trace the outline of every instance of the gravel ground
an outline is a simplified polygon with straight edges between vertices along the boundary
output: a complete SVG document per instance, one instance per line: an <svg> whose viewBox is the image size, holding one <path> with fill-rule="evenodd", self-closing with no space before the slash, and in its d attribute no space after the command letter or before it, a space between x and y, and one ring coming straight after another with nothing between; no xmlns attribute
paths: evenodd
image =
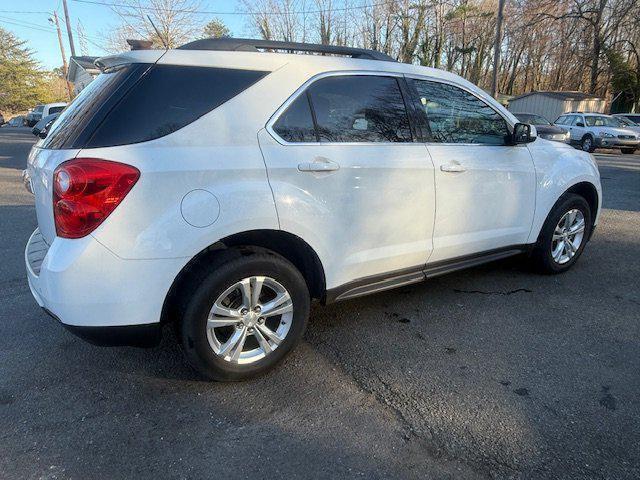
<svg viewBox="0 0 640 480"><path fill-rule="evenodd" d="M203 383L184 363L172 337L150 350L93 347L72 336L39 310L28 291L23 264L23 248L36 223L33 201L19 180L33 138L26 129L3 127L0 131L0 410L0 477L10 479L51 478L262 478L285 475L290 478L591 478L640 479L640 181L640 156L598 155L605 193L604 210L595 236L575 268L562 276L546 277L529 273L512 260L491 264L402 289L314 309L305 341L277 370L257 380L236 384Z"/></svg>

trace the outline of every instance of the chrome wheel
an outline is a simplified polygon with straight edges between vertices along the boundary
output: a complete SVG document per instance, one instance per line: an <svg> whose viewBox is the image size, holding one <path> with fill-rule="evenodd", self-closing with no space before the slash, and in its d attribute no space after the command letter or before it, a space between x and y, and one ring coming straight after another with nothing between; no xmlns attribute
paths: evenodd
<svg viewBox="0 0 640 480"><path fill-rule="evenodd" d="M564 264L568 262L575 256L583 241L585 229L585 220L584 215L579 209L571 209L563 215L555 228L552 239L551 252L553 260L559 264Z"/></svg>
<svg viewBox="0 0 640 480"><path fill-rule="evenodd" d="M290 295L283 285L272 278L263 276L252 276L239 281L224 291L215 301L209 313L207 323L207 335L209 343L215 354L227 361L237 364L248 364L263 359L281 344L289 331L293 315L293 303Z"/></svg>

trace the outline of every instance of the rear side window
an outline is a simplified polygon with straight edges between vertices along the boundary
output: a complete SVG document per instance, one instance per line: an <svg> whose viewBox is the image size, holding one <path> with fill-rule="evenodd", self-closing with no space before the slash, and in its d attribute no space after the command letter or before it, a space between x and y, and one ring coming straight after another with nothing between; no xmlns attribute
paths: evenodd
<svg viewBox="0 0 640 480"><path fill-rule="evenodd" d="M297 97L295 100L280 117L274 126L274 131L283 138L286 142L316 142L317 138L307 93L305 92Z"/></svg>
<svg viewBox="0 0 640 480"><path fill-rule="evenodd" d="M42 148L91 148L122 145L143 142L167 135L189 124L237 95L267 74L263 71L168 65L149 65L133 64L109 73L100 74L73 102L61 115L56 127L44 141Z"/></svg>
<svg viewBox="0 0 640 480"><path fill-rule="evenodd" d="M97 129L86 146L91 148L136 143L150 140L167 135L185 126L229 100L263 77L267 72L258 71L186 66L154 65L110 112L105 120Z"/></svg>
<svg viewBox="0 0 640 480"><path fill-rule="evenodd" d="M321 142L411 142L412 138L408 116L398 82L395 77L370 76L337 76L317 80L309 89L309 95L316 118L318 135Z"/></svg>

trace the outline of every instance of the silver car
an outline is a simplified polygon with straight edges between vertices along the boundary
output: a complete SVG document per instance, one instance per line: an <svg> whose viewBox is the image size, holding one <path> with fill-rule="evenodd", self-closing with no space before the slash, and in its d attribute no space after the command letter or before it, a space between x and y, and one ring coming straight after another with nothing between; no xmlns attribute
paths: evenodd
<svg viewBox="0 0 640 480"><path fill-rule="evenodd" d="M640 134L629 129L617 118L613 116L597 113L570 112L560 116L554 123L569 130L571 143L579 146L583 151L592 152L597 148L610 149L619 149L625 154L633 154L640 146Z"/></svg>

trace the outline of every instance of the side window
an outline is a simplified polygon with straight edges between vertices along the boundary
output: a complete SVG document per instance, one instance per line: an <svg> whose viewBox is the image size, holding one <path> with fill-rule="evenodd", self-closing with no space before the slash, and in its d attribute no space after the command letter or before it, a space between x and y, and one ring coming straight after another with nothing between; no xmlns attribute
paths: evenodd
<svg viewBox="0 0 640 480"><path fill-rule="evenodd" d="M309 89L309 95L316 118L318 135L320 142L411 142L412 138L408 116L397 79L393 77L373 76L338 76L323 78L312 84Z"/></svg>
<svg viewBox="0 0 640 480"><path fill-rule="evenodd" d="M455 86L443 83L415 79L411 81L417 90L421 104L426 114L434 142L447 143L465 143L495 145L504 145L509 133L508 123L495 110L475 96Z"/></svg>
<svg viewBox="0 0 640 480"><path fill-rule="evenodd" d="M310 108L308 96L305 92L297 97L295 100L278 119L274 126L274 131L288 142L317 142L316 133Z"/></svg>
<svg viewBox="0 0 640 480"><path fill-rule="evenodd" d="M567 117L565 116L560 116L554 123L558 125L562 125L566 124Z"/></svg>
<svg viewBox="0 0 640 480"><path fill-rule="evenodd" d="M63 106L57 106L53 107L50 107L49 110L49 115L60 112L61 111L66 107Z"/></svg>
<svg viewBox="0 0 640 480"><path fill-rule="evenodd" d="M146 141L167 135L189 124L244 91L268 73L263 71L186 66L154 65L124 96L97 128L86 147L90 148L128 144Z"/></svg>

